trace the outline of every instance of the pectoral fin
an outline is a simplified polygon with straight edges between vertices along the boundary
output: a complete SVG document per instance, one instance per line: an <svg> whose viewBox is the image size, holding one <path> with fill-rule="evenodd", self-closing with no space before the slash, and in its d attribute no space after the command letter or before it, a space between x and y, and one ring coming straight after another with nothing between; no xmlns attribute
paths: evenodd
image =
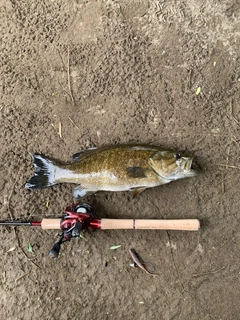
<svg viewBox="0 0 240 320"><path fill-rule="evenodd" d="M139 187L141 188L134 189L133 192L133 198L135 198L140 194L147 188L144 187Z"/></svg>
<svg viewBox="0 0 240 320"><path fill-rule="evenodd" d="M129 177L134 178L143 178L147 177L146 173L146 169L142 168L143 167L139 167L135 166L137 167L128 167L126 170Z"/></svg>
<svg viewBox="0 0 240 320"><path fill-rule="evenodd" d="M94 193L93 191L89 191L86 189L85 189L80 185L78 186L74 189L74 198L76 199L81 198L85 198L83 197L89 196Z"/></svg>

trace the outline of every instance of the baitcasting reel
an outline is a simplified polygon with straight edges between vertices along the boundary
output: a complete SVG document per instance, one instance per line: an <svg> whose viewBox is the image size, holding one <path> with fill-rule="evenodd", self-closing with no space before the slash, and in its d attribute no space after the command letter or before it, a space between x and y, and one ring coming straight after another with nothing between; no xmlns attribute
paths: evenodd
<svg viewBox="0 0 240 320"><path fill-rule="evenodd" d="M93 210L91 206L85 203L79 204L74 204L66 208L64 216L60 223L60 226L63 231L60 235L60 240L56 243L54 245L49 254L51 258L57 258L59 254L62 243L69 241L73 238L79 238L81 230L85 229L89 226L91 221L93 217ZM95 228L92 226L93 230Z"/></svg>

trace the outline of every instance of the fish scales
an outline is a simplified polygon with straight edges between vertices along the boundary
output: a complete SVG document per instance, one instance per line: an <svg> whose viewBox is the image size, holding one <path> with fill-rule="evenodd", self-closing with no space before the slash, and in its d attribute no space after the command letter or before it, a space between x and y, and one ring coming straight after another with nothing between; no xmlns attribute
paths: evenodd
<svg viewBox="0 0 240 320"><path fill-rule="evenodd" d="M122 148L110 150L103 150L102 152L98 152L94 153L91 157L87 156L80 159L78 163L74 164L68 164L65 168L70 168L72 167L74 171L82 173L99 172L103 170L116 171L122 176L126 176L126 168L134 166L149 167L147 160L152 155L153 151L151 150L129 150Z"/></svg>

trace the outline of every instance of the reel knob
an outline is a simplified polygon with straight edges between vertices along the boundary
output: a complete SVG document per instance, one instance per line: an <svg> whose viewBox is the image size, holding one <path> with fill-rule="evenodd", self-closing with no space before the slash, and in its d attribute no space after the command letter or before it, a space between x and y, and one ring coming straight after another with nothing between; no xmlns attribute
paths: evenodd
<svg viewBox="0 0 240 320"><path fill-rule="evenodd" d="M53 258L54 259L58 257L61 247L61 243L60 241L55 244L54 245L50 252L49 253L50 258Z"/></svg>
<svg viewBox="0 0 240 320"><path fill-rule="evenodd" d="M83 213L87 213L93 215L93 210L91 206L85 203L81 203L77 205L76 205L74 209L74 212Z"/></svg>
<svg viewBox="0 0 240 320"><path fill-rule="evenodd" d="M72 230L72 237L76 238L80 236L80 232L82 228L82 223L78 221L78 223L77 221L73 229Z"/></svg>

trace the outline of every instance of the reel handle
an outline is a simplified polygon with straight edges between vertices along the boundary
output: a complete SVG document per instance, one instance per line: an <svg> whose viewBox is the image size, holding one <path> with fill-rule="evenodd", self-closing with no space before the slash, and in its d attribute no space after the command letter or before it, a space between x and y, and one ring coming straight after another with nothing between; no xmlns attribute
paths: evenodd
<svg viewBox="0 0 240 320"><path fill-rule="evenodd" d="M61 243L60 241L62 240L58 241L59 242L55 243L53 247L49 253L50 258L53 258L54 259L58 257L61 247Z"/></svg>
<svg viewBox="0 0 240 320"><path fill-rule="evenodd" d="M78 221L77 223L76 221L76 223L73 229L72 228L71 236L75 238L78 237L80 237L80 232L82 229L82 223Z"/></svg>
<svg viewBox="0 0 240 320"><path fill-rule="evenodd" d="M49 253L50 258L52 258L54 259L58 257L61 247L61 244L66 241L70 241L72 237L73 238L76 238L80 236L80 234L82 227L82 223L78 221L79 222L76 222L73 228L68 230L63 231L62 235L60 236L60 240L56 243L55 243L53 247ZM58 219L53 219L56 220Z"/></svg>

